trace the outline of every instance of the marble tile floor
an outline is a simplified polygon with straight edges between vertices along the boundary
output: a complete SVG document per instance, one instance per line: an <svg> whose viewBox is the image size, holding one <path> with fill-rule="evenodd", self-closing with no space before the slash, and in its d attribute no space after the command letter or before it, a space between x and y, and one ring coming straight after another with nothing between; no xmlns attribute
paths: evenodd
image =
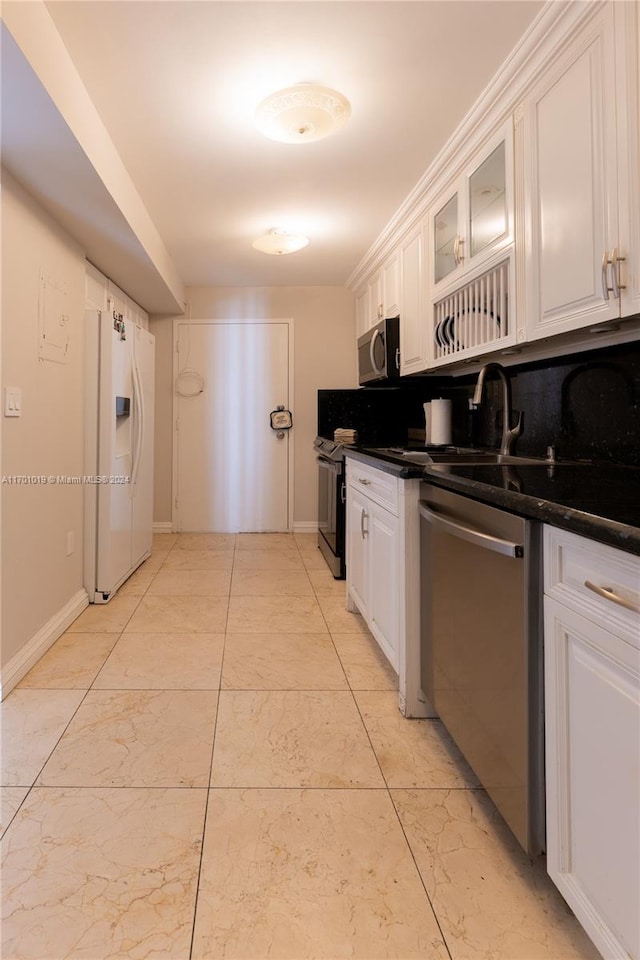
<svg viewBox="0 0 640 960"><path fill-rule="evenodd" d="M398 712L394 676L360 618L344 609L344 584L334 581L318 554L314 535L156 535L153 555L105 607L89 607L2 703L2 902L1 953L4 960L148 960L152 958L250 960L387 960L597 960L597 953L546 876L543 860L532 864L518 846L438 721L405 720Z"/></svg>

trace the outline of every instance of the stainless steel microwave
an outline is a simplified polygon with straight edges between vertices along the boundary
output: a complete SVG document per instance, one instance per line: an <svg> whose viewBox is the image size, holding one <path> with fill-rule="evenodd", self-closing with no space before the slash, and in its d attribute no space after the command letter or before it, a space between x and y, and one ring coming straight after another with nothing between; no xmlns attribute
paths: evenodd
<svg viewBox="0 0 640 960"><path fill-rule="evenodd" d="M395 316L379 322L358 339L357 343L358 351L358 364L359 384L364 385L378 381L387 380L399 376L400 368L399 333L399 317Z"/></svg>

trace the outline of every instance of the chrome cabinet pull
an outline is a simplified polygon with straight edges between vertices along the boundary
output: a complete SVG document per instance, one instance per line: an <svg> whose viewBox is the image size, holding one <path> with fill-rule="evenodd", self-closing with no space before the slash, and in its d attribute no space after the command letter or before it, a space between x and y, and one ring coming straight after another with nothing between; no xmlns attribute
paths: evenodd
<svg viewBox="0 0 640 960"><path fill-rule="evenodd" d="M346 503L346 487L344 483L341 484L340 493L340 497L342 504Z"/></svg>
<svg viewBox="0 0 640 960"><path fill-rule="evenodd" d="M601 597L636 613L640 613L640 605L617 594L612 587L606 586L599 586L586 579L584 586Z"/></svg>
<svg viewBox="0 0 640 960"><path fill-rule="evenodd" d="M357 478L358 482L363 485L367 485L365 486L371 485L372 480L371 482L370 480L359 477Z"/></svg>
<svg viewBox="0 0 640 960"><path fill-rule="evenodd" d="M603 297L605 301L609 301L609 293L612 288L608 287L607 270L609 262L608 251L604 250L601 269L602 273L602 283Z"/></svg>
<svg viewBox="0 0 640 960"><path fill-rule="evenodd" d="M460 265L464 259L462 253L461 255L460 249L464 241L458 236L456 236L454 242L453 254L456 265Z"/></svg>
<svg viewBox="0 0 640 960"><path fill-rule="evenodd" d="M627 287L619 282L619 269L618 264L625 261L626 257L619 256L617 248L613 248L611 252L610 263L611 263L612 289L615 299L620 298L620 289L625 289Z"/></svg>
<svg viewBox="0 0 640 960"><path fill-rule="evenodd" d="M365 528L365 521L367 517L366 509L365 511L364 507L361 512L361 535L362 539L365 539L369 531Z"/></svg>
<svg viewBox="0 0 640 960"><path fill-rule="evenodd" d="M395 360L395 365L397 370L400 370L400 349L398 348L396 349Z"/></svg>

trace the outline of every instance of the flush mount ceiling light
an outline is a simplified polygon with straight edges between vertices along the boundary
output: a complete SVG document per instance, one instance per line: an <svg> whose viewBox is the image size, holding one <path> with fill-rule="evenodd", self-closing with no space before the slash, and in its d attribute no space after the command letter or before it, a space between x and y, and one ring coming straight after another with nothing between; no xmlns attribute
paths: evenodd
<svg viewBox="0 0 640 960"><path fill-rule="evenodd" d="M302 235L288 233L284 230L279 228L274 228L265 235L256 239L252 244L254 248L264 253L274 255L283 255L292 253L301 249L309 244L309 239Z"/></svg>
<svg viewBox="0 0 640 960"><path fill-rule="evenodd" d="M341 128L349 119L351 112L349 101L338 92L319 85L302 83L276 92L261 102L256 111L256 124L261 132L270 139L288 143L300 143L317 141L332 134Z"/></svg>

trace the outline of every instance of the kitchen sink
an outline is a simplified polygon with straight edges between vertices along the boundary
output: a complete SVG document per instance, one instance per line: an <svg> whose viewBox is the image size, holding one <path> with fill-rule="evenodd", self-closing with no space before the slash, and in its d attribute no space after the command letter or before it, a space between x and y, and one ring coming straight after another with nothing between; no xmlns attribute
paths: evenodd
<svg viewBox="0 0 640 960"><path fill-rule="evenodd" d="M422 465L490 465L520 466L529 465L548 465L552 462L545 459L515 455L505 455L497 452L470 448L452 447L435 450L408 450L390 447L391 448L378 448L378 452L414 463Z"/></svg>

